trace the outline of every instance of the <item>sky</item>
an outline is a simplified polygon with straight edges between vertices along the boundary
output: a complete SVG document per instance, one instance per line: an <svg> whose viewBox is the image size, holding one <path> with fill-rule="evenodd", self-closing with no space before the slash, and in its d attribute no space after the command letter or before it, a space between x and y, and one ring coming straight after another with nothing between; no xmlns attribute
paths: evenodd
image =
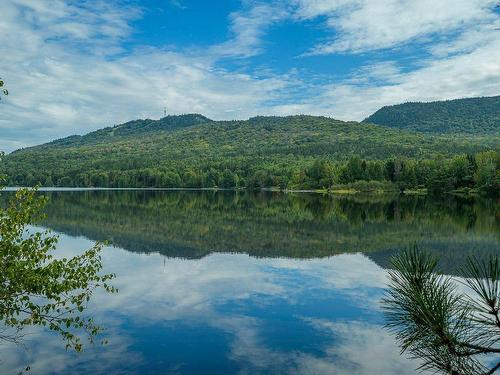
<svg viewBox="0 0 500 375"><path fill-rule="evenodd" d="M74 134L84 134L97 129L139 118L161 118L165 107L168 114L199 113L216 120L243 119L258 115L281 115L302 114L323 115L343 120L361 120L383 106L409 101L427 101L500 94L500 7L497 0L211 0L73 0L2 0L0 22L0 75L10 93L0 101L0 149L7 152Z"/></svg>

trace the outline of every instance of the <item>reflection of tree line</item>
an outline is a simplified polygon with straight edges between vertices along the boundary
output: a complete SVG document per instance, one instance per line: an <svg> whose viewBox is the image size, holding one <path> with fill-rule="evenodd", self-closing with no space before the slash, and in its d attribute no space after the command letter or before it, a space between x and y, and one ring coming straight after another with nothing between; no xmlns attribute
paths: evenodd
<svg viewBox="0 0 500 375"><path fill-rule="evenodd" d="M112 244L134 252L159 252L167 256L193 258L201 257L213 251L242 252L255 256L274 257L278 256L304 258L327 256L344 252L373 252L399 248L413 241L429 243L432 247L455 249L449 244L460 244L468 249L475 248L486 251L498 245L498 223L495 218L495 202L486 200L477 201L454 199L434 201L426 197L381 197L370 200L363 198L337 198L312 194L205 192L92 191L88 192L53 192L46 210L47 216L43 224L58 231L73 235L82 235L94 240L109 240Z"/></svg>

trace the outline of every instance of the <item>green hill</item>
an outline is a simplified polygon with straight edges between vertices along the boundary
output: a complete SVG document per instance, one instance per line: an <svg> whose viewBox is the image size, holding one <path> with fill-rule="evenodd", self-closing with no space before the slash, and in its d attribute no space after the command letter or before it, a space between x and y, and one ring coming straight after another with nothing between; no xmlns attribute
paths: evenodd
<svg viewBox="0 0 500 375"><path fill-rule="evenodd" d="M428 133L461 133L474 135L483 134L491 134L500 135L500 96L494 96L430 102L426 103L418 102L413 102L383 107L363 121L363 122L388 126L394 128L404 129Z"/></svg>
<svg viewBox="0 0 500 375"><path fill-rule="evenodd" d="M171 131L177 129L185 128L196 125L212 122L213 121L204 116L197 114L189 114L180 116L167 116L159 120L136 120L112 127L99 130L90 133L84 136L80 136L76 135L56 140L46 144L47 147L60 146L66 147L69 146L82 146L105 140L109 140L114 141L123 138L142 135L164 131Z"/></svg>
<svg viewBox="0 0 500 375"><path fill-rule="evenodd" d="M496 137L482 136L477 137L423 134L369 124L340 121L325 117L305 116L273 117L255 117L245 121L214 121L197 114L169 116L159 120L138 120L92 132L83 136L72 136L42 145L16 151L6 156L0 168L8 177L9 185L33 185L38 183L48 186L155 187L267 187L278 186L284 188L326 188L338 184L354 183L360 180L397 183L400 188L427 184L431 171L448 171L456 175L456 168L461 168L460 178L443 185L441 174L435 176L437 185L455 188L465 181L470 185L478 164L472 159L453 161L452 156L462 154L472 154L494 148L498 141ZM426 158L434 161L423 162Z"/></svg>

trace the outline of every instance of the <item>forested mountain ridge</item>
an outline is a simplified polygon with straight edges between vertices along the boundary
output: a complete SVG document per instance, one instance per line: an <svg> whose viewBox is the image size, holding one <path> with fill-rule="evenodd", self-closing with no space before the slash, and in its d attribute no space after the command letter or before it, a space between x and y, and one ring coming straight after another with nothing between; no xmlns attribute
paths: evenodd
<svg viewBox="0 0 500 375"><path fill-rule="evenodd" d="M58 146L67 147L78 146L86 144L96 143L103 140L112 142L114 137L136 136L141 134L175 130L205 123L214 122L210 119L200 114L186 114L176 116L170 115L157 120L146 119L142 120L140 119L131 121L121 124L97 130L82 136L78 135L74 135L52 141L48 143L29 148L28 149Z"/></svg>
<svg viewBox="0 0 500 375"><path fill-rule="evenodd" d="M356 122L345 122L329 118L303 115L283 117L255 117L245 121L213 121L201 115L170 116L159 120L138 120L92 132L83 136L72 136L42 145L19 150L6 156L0 166L0 171L8 175L8 184L12 186L41 184L45 186L120 187L231 187L329 188L335 185L366 181L395 184L401 189L422 186L448 190L460 187L487 186L492 189L494 182L496 155L494 150L479 157L473 155L497 148L499 138L488 136L467 136L433 135Z"/></svg>
<svg viewBox="0 0 500 375"><path fill-rule="evenodd" d="M430 102L411 102L383 107L367 118L362 122L427 133L461 133L474 135L485 134L500 135L500 95L491 97L482 97Z"/></svg>
<svg viewBox="0 0 500 375"><path fill-rule="evenodd" d="M230 157L245 154L295 153L312 156L326 154L331 158L348 158L349 154L338 155L341 151L354 152L362 156L375 159L404 154L410 157L430 155L434 153L446 155L488 148L496 144L496 140L486 137L476 137L472 140L465 137L454 138L424 135L388 127L351 121L345 122L322 116L297 115L284 117L272 116L257 116L248 120L214 121L198 114L168 116L158 120L136 120L91 132L83 136L75 135L60 139L44 144L14 151L10 157L29 157L32 153L63 148L77 150L84 152L89 151L84 146L94 145L99 148L120 147L126 142L132 142L137 149L128 150L132 153L142 153L141 145L151 147L150 151L158 149L169 154L175 151L177 157L183 158L192 156L198 149L202 149L204 155L209 156L211 152L227 154L230 149ZM185 149L174 150L176 141L192 146L197 142L204 141L202 146L191 148L191 154L185 155ZM155 139L149 138L154 133ZM168 150L162 146L170 146ZM224 146L217 150L216 146Z"/></svg>

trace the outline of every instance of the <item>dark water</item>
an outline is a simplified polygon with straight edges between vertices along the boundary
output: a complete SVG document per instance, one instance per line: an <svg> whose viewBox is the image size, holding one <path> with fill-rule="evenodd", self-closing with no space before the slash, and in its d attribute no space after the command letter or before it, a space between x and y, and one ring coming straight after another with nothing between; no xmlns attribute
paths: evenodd
<svg viewBox="0 0 500 375"><path fill-rule="evenodd" d="M441 257L441 268L445 273L459 276L460 265L468 254L486 254L500 251L498 203L493 200L419 197L335 198L313 194L205 192L86 191L82 192L50 192L46 218L40 225L60 234L59 254L72 255L90 247L97 240L108 240L110 244L103 253L104 270L118 274L114 284L121 291L116 295L96 294L88 311L105 329L110 344L90 346L81 354L66 352L58 336L34 329L25 339L26 348L0 344L0 373L13 373L30 363L33 374L221 374L225 373L358 374L414 374L417 364L401 356L392 338L384 330L379 301L384 292L390 255L415 242Z"/></svg>

